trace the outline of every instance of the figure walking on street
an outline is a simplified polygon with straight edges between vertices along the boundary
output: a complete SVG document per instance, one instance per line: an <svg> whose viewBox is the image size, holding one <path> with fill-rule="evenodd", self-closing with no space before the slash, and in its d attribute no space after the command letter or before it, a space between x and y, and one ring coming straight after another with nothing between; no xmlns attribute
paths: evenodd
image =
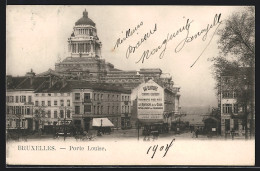
<svg viewBox="0 0 260 171"><path fill-rule="evenodd" d="M198 127L195 132L196 136L197 139L198 137L199 131Z"/></svg>

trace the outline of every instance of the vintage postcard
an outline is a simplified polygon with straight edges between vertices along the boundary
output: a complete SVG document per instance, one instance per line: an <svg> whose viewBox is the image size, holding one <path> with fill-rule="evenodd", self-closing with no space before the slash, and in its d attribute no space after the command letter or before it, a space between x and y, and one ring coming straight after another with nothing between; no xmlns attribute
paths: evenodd
<svg viewBox="0 0 260 171"><path fill-rule="evenodd" d="M6 164L10 167L14 165L57 165L61 166L78 165L84 166L103 165L147 165L182 166L255 166L255 6L186 6L164 5L142 6L134 5L130 6L108 5L104 6L86 5L6 5Z"/></svg>

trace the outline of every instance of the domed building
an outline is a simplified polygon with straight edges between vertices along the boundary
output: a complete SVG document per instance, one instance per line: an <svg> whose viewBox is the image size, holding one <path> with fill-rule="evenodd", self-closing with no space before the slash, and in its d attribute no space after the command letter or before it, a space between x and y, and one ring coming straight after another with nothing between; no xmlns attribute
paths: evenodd
<svg viewBox="0 0 260 171"><path fill-rule="evenodd" d="M115 67L111 64L104 61L106 60L101 59L101 50L102 44L97 35L96 25L88 16L88 12L85 10L82 17L76 21L71 35L68 39L68 52L71 55L62 61L55 64L55 71L61 75L67 77L65 78L78 79L92 81L96 82L100 80L100 77L104 76L108 72Z"/></svg>

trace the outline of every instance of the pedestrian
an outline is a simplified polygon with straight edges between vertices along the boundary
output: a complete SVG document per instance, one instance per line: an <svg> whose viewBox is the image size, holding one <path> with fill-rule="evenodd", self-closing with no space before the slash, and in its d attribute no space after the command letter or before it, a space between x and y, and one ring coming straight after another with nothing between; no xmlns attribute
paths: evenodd
<svg viewBox="0 0 260 171"><path fill-rule="evenodd" d="M197 139L198 137L199 131L198 127L195 132L196 136Z"/></svg>

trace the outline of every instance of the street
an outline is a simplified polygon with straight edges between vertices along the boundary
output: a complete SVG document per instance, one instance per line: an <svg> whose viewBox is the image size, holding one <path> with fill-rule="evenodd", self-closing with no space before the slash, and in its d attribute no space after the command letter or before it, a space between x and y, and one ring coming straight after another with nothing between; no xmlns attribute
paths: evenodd
<svg viewBox="0 0 260 171"><path fill-rule="evenodd" d="M134 140L134 139L138 140L138 130L136 129L121 130L121 129L117 130L115 129L109 134L102 134L101 136L97 136L97 131L95 130L91 130L88 135L90 135L94 138L90 140L91 139L84 138L86 139L77 139L73 136L69 136L65 138L65 141L117 141ZM139 141L154 141L170 139L174 138L177 140L225 140L225 137L218 136L208 137L206 136L208 135L203 135L199 134L198 137L199 138L193 137L193 133L189 131L185 131L178 133L174 131L170 131L167 133L160 134L157 139L154 139L151 135L146 137L142 135L142 130L139 130ZM20 141L42 141L51 141L49 140L58 141L64 141L64 137L62 136L59 137L54 139L52 134L44 134L42 135L31 135L26 137L26 138L22 137L21 136ZM236 137L233 139L237 140L239 139L243 140L245 138L243 137ZM229 138L228 136L227 140L231 140L230 136Z"/></svg>

